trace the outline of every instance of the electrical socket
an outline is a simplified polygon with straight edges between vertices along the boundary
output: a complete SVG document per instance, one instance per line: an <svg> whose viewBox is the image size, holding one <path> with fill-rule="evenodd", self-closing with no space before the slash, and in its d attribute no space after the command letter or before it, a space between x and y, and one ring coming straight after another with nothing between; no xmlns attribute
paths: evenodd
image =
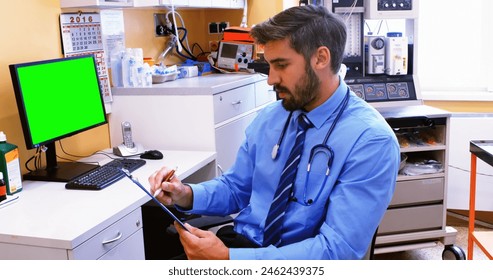
<svg viewBox="0 0 493 280"><path fill-rule="evenodd" d="M166 25L167 23L167 21L166 14L160 13L156 13L154 14L155 30L155 35L158 36L168 36L172 34L170 32Z"/></svg>
<svg viewBox="0 0 493 280"><path fill-rule="evenodd" d="M229 22L220 22L218 25L218 29L219 33L223 33L225 29L229 27Z"/></svg>
<svg viewBox="0 0 493 280"><path fill-rule="evenodd" d="M210 52L214 52L218 51L219 47L219 41L209 41L209 48Z"/></svg>
<svg viewBox="0 0 493 280"><path fill-rule="evenodd" d="M229 27L229 22L210 22L208 25L209 34L214 34L223 33L225 29Z"/></svg>
<svg viewBox="0 0 493 280"><path fill-rule="evenodd" d="M209 34L217 34L218 32L218 28L219 28L217 23L215 22L210 22L208 25Z"/></svg>

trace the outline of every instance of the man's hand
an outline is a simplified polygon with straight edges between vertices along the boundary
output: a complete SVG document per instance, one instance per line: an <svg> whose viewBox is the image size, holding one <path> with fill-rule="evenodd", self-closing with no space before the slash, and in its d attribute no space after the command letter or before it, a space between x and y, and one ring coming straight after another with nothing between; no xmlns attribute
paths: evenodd
<svg viewBox="0 0 493 280"><path fill-rule="evenodd" d="M180 236L180 240L184 248L186 254L189 260L229 260L229 250L219 238L211 231L205 231L194 227L188 224L184 224L190 232L185 231L176 221L175 226Z"/></svg>
<svg viewBox="0 0 493 280"><path fill-rule="evenodd" d="M175 204L185 209L191 209L193 205L193 193L190 187L183 184L177 176L173 176L170 180L165 180L172 170L167 167L163 167L159 170L158 170L151 175L148 180L151 187L150 190L153 195L156 191L161 190L162 192L156 196L159 201L165 205L171 205Z"/></svg>

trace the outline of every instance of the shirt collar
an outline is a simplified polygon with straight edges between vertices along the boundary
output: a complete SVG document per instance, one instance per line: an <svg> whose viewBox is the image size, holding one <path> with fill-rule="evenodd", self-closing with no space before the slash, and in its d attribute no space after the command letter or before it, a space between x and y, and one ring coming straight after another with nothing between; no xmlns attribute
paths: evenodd
<svg viewBox="0 0 493 280"><path fill-rule="evenodd" d="M332 115L341 105L344 99L347 92L348 88L347 84L340 78L340 83L333 95L322 104L306 114L309 120L311 121L315 128L319 129ZM300 110L294 112L293 117L295 119L303 112Z"/></svg>

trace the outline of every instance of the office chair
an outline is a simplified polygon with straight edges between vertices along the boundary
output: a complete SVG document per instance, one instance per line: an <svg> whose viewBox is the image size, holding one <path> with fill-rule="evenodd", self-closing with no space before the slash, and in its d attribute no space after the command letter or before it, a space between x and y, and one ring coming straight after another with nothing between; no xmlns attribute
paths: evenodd
<svg viewBox="0 0 493 280"><path fill-rule="evenodd" d="M152 200L142 206L144 245L146 260L162 260L171 259L184 252L176 230L173 225L173 220ZM180 212L173 208L169 208L170 211L183 221L203 230L208 230L214 227L228 224L233 221L233 217L229 216L224 217L192 215Z"/></svg>
<svg viewBox="0 0 493 280"><path fill-rule="evenodd" d="M370 244L368 249L365 255L362 259L363 260L374 260L374 252L376 240L378 230L378 226L374 233Z"/></svg>

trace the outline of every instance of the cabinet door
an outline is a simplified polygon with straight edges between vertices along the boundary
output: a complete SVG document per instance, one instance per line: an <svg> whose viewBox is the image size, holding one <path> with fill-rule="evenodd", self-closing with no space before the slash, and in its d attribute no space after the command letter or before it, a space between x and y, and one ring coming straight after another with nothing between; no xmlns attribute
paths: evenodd
<svg viewBox="0 0 493 280"><path fill-rule="evenodd" d="M211 7L212 0L189 0L189 6L192 7L207 7L207 8Z"/></svg>
<svg viewBox="0 0 493 280"><path fill-rule="evenodd" d="M212 0L212 7L217 8L230 8L231 5L230 1L232 0Z"/></svg>
<svg viewBox="0 0 493 280"><path fill-rule="evenodd" d="M217 158L216 158L219 170L218 173L220 174L230 168L235 161L237 152L239 148L245 137L244 131L247 127L255 117L257 113L254 112L236 120L230 122L216 129L215 133L216 139L216 146Z"/></svg>
<svg viewBox="0 0 493 280"><path fill-rule="evenodd" d="M231 0L231 8L243 8L246 0Z"/></svg>
<svg viewBox="0 0 493 280"><path fill-rule="evenodd" d="M186 7L184 6L189 6L189 0L174 0L172 1L175 6ZM166 5L170 6L171 4L171 0L160 0L161 4L160 2L161 5Z"/></svg>
<svg viewBox="0 0 493 280"><path fill-rule="evenodd" d="M110 8L119 8L130 7L133 5L133 1L116 1L94 0L60 0L60 7L63 8L82 8L87 7Z"/></svg>

